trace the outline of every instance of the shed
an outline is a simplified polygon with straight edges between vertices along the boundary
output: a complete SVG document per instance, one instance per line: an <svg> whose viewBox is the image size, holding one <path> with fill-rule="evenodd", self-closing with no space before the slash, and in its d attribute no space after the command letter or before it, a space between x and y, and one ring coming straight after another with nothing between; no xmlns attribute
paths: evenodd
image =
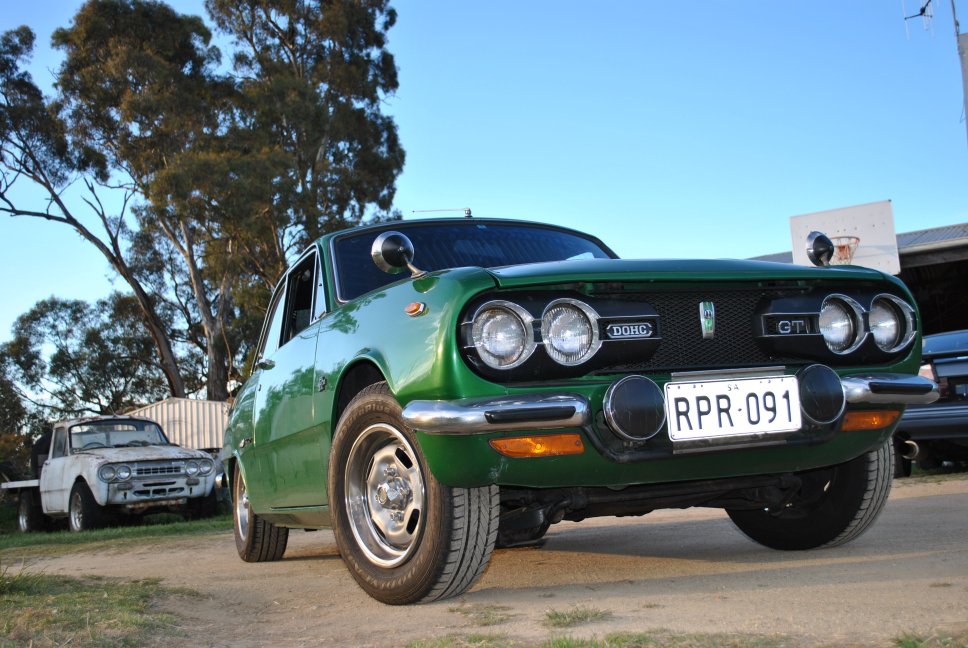
<svg viewBox="0 0 968 648"><path fill-rule="evenodd" d="M170 441L184 447L214 451L221 448L230 408L228 402L178 398L170 398L132 411L126 414L152 419L161 425Z"/></svg>

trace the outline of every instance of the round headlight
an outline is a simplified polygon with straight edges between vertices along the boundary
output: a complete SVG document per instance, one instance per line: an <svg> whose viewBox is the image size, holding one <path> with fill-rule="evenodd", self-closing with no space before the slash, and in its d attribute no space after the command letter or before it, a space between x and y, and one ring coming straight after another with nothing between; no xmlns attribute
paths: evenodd
<svg viewBox="0 0 968 648"><path fill-rule="evenodd" d="M132 472L130 467L126 465L120 465L117 469L116 476L119 481L123 481L128 480L131 476Z"/></svg>
<svg viewBox="0 0 968 648"><path fill-rule="evenodd" d="M575 300L561 299L549 304L542 317L541 327L542 337L545 349L551 358L562 365L571 366L584 362L596 352L601 344L598 328L598 314L586 304Z"/></svg>
<svg viewBox="0 0 968 648"><path fill-rule="evenodd" d="M214 468L214 462L209 459L204 459L199 462L200 464L200 474L205 475L211 473Z"/></svg>
<svg viewBox="0 0 968 648"><path fill-rule="evenodd" d="M198 474L199 470L199 466L197 462L193 461L188 461L185 465L185 473L190 476L194 476Z"/></svg>
<svg viewBox="0 0 968 648"><path fill-rule="evenodd" d="M826 298L820 311L819 324L822 335L829 349L835 353L842 354L855 350L863 340L860 307L855 301L847 297L839 295Z"/></svg>
<svg viewBox="0 0 968 648"><path fill-rule="evenodd" d="M915 333L913 308L905 302L892 295L879 295L873 299L869 319L870 331L877 345L882 351L891 352L899 350L908 344L913 338Z"/></svg>
<svg viewBox="0 0 968 648"><path fill-rule="evenodd" d="M484 304L474 316L471 332L472 341L480 357L488 366L499 369L510 369L520 365L531 355L535 346L531 315L521 307L513 303L502 301L495 301Z"/></svg>
<svg viewBox="0 0 968 648"><path fill-rule="evenodd" d="M116 475L116 469L111 465L104 465L99 469L98 474L99 478L105 482L109 482L115 479Z"/></svg>

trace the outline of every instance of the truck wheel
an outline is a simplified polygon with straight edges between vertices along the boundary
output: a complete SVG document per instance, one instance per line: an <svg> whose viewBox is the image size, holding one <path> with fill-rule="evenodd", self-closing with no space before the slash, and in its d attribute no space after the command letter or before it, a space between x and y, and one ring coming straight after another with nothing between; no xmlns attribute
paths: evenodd
<svg viewBox="0 0 968 648"><path fill-rule="evenodd" d="M749 510L726 510L729 516L739 529L756 542L775 549L786 550L800 550L826 546L836 546L849 542L860 535L873 523L886 502L891 488L894 465L892 442L888 440L878 448L848 462L833 467L800 473L802 484L800 492L789 505L776 513L765 509Z"/></svg>
<svg viewBox="0 0 968 648"><path fill-rule="evenodd" d="M28 533L42 531L47 529L47 521L37 497L32 491L22 490L19 495L18 514L18 524L19 530L23 533Z"/></svg>
<svg viewBox="0 0 968 648"><path fill-rule="evenodd" d="M235 543L240 557L247 562L263 562L280 560L285 552L288 541L289 529L277 526L263 519L252 511L247 495L246 485L240 469L236 463L233 484L233 510Z"/></svg>
<svg viewBox="0 0 968 648"><path fill-rule="evenodd" d="M400 407L384 382L363 389L349 404L337 426L331 448L328 481L334 535L341 554L354 579L371 597L388 604L405 604L456 596L470 588L487 566L494 547L498 528L499 487L452 488L438 482L430 472L412 431L403 423Z"/></svg>
<svg viewBox="0 0 968 648"><path fill-rule="evenodd" d="M77 532L96 529L102 526L104 517L102 508L98 505L86 483L79 481L73 487L70 495L69 506L69 527L71 531Z"/></svg>

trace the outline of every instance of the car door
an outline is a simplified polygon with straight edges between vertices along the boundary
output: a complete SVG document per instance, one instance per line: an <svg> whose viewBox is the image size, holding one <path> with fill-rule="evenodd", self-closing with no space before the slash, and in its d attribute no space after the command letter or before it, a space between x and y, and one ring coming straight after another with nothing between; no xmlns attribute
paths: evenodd
<svg viewBox="0 0 968 648"><path fill-rule="evenodd" d="M39 483L43 510L46 514L67 512L70 485L68 466L70 460L68 440L68 429L66 425L57 425L54 430L48 458L44 463L40 474Z"/></svg>
<svg viewBox="0 0 968 648"><path fill-rule="evenodd" d="M318 308L321 304L318 253L312 248L295 263L277 289L273 302L272 320L268 324L265 346L257 363L258 385L254 400L254 436L255 480L265 485L266 502L273 509L326 505L326 496L323 445L321 441L321 428L316 422L313 396L316 390L315 361L318 326ZM254 488L251 477L247 487Z"/></svg>

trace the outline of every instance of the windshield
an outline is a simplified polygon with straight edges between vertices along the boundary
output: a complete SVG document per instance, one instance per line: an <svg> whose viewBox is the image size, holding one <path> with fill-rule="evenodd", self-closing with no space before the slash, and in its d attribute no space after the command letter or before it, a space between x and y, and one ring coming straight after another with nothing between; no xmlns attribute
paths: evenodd
<svg viewBox="0 0 968 648"><path fill-rule="evenodd" d="M167 445L168 442L159 425L149 421L130 421L109 420L105 421L93 421L82 423L72 426L70 430L71 446L72 453L95 448L108 447L138 446L155 445Z"/></svg>
<svg viewBox="0 0 968 648"><path fill-rule="evenodd" d="M379 269L372 261L370 251L374 239L386 229L402 231L412 241L415 250L414 265L426 271L472 266L490 268L521 264L588 258L611 258L612 254L594 239L577 233L528 223L485 222L469 220L444 223L400 223L391 228L369 230L335 239L334 248L338 293L341 300L348 300L400 279L402 275L390 275Z"/></svg>

